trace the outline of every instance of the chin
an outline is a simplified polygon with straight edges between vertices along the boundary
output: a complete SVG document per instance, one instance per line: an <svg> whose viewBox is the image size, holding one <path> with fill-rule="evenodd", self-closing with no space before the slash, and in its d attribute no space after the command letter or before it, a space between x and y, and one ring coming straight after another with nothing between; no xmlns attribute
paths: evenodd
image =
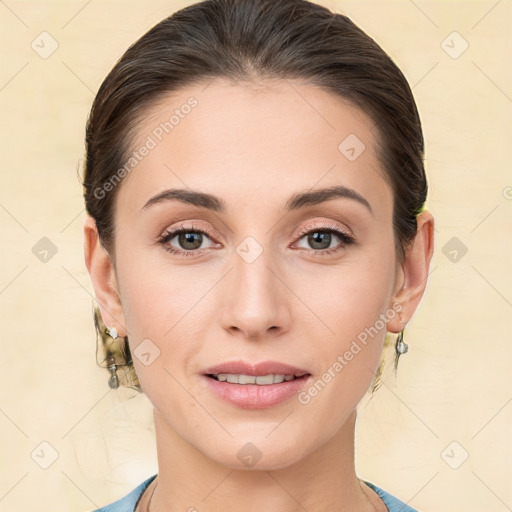
<svg viewBox="0 0 512 512"><path fill-rule="evenodd" d="M305 446L299 440L302 436L292 436L288 433L282 437L275 434L275 438L271 440L267 438L254 436L251 441L249 436L244 436L244 440L232 439L222 446L217 445L216 452L202 451L205 455L216 463L236 470L269 471L283 469L294 464L303 458L306 454L304 450ZM310 452L315 447L310 446Z"/></svg>

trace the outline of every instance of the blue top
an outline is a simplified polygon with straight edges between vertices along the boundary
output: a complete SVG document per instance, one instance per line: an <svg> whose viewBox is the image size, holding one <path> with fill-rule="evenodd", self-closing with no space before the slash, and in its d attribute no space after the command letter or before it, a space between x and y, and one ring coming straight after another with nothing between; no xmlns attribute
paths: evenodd
<svg viewBox="0 0 512 512"><path fill-rule="evenodd" d="M122 498L111 504L93 511L94 512L134 512L136 506L140 498L144 491L156 477L157 473L140 484L128 494ZM370 482L364 481L371 489L375 491L382 500L388 509L389 512L418 512L417 510L409 506L408 505Z"/></svg>

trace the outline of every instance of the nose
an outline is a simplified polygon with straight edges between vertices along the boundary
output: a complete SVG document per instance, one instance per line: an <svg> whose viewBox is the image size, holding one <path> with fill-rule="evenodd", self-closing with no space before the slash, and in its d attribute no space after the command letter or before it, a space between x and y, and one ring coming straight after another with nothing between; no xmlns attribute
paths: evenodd
<svg viewBox="0 0 512 512"><path fill-rule="evenodd" d="M255 261L249 262L245 260L236 253L233 257L233 268L226 278L224 292L227 298L224 303L222 314L222 326L232 335L236 335L251 341L258 341L281 335L289 329L290 313L287 300L290 296L290 292L280 276L275 261L271 261L264 250Z"/></svg>

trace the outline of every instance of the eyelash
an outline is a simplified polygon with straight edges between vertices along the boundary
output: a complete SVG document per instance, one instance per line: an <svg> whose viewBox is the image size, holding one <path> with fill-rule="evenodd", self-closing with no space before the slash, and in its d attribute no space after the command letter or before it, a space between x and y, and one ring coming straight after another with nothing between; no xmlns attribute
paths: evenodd
<svg viewBox="0 0 512 512"><path fill-rule="evenodd" d="M338 236L341 240L340 246L328 249L310 249L314 254L322 256L330 255L339 251L345 246L351 245L355 243L355 239L339 228L334 226L324 225L316 227L301 229L299 233L299 241L306 235L317 232L326 233L332 233ZM204 234L211 238L210 233L204 229L200 229L193 225L188 226L182 225L179 228L164 232L158 239L158 243L162 245L165 250L173 254L180 255L187 257L196 255L201 250L179 250L170 245L169 242L178 235L182 233L187 233Z"/></svg>

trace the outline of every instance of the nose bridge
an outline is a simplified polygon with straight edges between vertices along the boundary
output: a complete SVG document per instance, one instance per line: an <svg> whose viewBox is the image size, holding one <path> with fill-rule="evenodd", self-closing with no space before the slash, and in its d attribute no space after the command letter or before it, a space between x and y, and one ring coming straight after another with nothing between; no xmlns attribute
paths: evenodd
<svg viewBox="0 0 512 512"><path fill-rule="evenodd" d="M226 329L243 331L247 337L256 338L266 335L271 328L275 331L280 331L284 326L284 319L283 314L285 306L282 300L282 285L272 269L276 264L270 248L265 248L252 237L246 237L233 252L233 269L228 280L227 301L223 322Z"/></svg>

